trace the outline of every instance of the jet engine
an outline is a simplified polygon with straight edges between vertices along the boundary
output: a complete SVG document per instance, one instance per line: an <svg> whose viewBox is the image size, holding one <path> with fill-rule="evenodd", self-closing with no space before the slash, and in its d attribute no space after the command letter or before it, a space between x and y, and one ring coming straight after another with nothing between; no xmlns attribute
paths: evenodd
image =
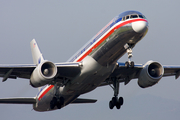
<svg viewBox="0 0 180 120"><path fill-rule="evenodd" d="M138 85L143 88L149 87L154 85L162 78L164 73L164 69L162 65L160 63L152 61L148 61L143 67L143 68L140 73L139 76L138 81Z"/></svg>
<svg viewBox="0 0 180 120"><path fill-rule="evenodd" d="M57 68L55 64L49 61L45 61L41 63L40 63L34 70L31 75L30 80L30 82L31 86L36 87L40 87L47 84L51 82L56 75L57 73Z"/></svg>

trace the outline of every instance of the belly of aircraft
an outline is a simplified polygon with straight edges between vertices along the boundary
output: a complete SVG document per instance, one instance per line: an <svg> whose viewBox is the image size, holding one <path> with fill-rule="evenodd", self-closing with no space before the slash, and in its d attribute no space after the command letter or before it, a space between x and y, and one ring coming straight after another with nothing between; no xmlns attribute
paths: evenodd
<svg viewBox="0 0 180 120"><path fill-rule="evenodd" d="M82 73L75 78L75 79L68 83L68 84L64 89L64 93L62 94L68 94L68 92L74 94L74 91L77 94L82 94L90 91L96 88L102 82L111 74L115 67L115 64L113 64L109 66L103 66L98 63L95 59L90 56L87 56L82 62L83 68L82 66L81 72Z"/></svg>
<svg viewBox="0 0 180 120"><path fill-rule="evenodd" d="M110 66L103 66L101 65L95 60L90 56L88 56L83 60L82 64L83 66L81 70L81 74L80 74L75 78L66 84L66 85L59 88L59 95L64 97L64 101L65 99L64 104L65 106L72 102L74 100L80 95L88 92L93 90L98 87L100 83L101 83L111 74L115 67L115 63ZM54 96L54 87L46 93L47 94L43 96L34 107L35 110L40 111L47 111L51 110L50 107L50 103L52 99ZM57 109L56 107L55 109Z"/></svg>

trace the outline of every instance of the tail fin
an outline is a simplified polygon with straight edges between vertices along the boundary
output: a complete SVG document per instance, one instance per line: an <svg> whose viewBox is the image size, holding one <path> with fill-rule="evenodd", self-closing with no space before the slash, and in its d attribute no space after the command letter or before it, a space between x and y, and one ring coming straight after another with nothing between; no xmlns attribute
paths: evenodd
<svg viewBox="0 0 180 120"><path fill-rule="evenodd" d="M39 64L43 61L44 61L44 59L41 52L40 51L38 46L34 38L30 43L32 55L34 64L38 65Z"/></svg>

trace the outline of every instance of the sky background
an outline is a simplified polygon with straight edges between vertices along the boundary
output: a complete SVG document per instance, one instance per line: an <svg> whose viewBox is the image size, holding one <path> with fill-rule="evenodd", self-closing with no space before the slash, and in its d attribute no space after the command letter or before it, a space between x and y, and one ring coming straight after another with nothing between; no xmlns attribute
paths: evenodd
<svg viewBox="0 0 180 120"><path fill-rule="evenodd" d="M43 54L44 58L53 62L65 62L113 18L117 15L128 10L136 10L141 12L147 17L149 24L149 30L147 34L136 46L133 50L133 56L132 60L136 63L145 63L149 60L157 61L164 65L180 65L179 53L180 49L179 44L179 31L180 26L179 22L180 16L179 14L180 8L179 9L180 0L42 0L44 1L31 0L27 1L23 0L0 0L0 64L20 64L33 63L30 47L30 41L35 38ZM11 119L21 120L43 119L44 120L55 119L68 120L73 119L77 120L82 119L91 120L93 119L110 120L158 120L160 119L167 120L171 119L176 120L180 118L180 79L177 80L173 77L162 78L159 83L152 87L144 89L140 88L137 83L137 80L133 80L127 85L121 84L119 96L123 96L125 101L124 104L120 110L114 109L110 111L108 104L113 95L113 91L109 86L97 88L97 89L80 97L87 98L98 99L98 102L94 104L70 105L60 110L42 113L32 110L32 105L0 105L0 120L13 120ZM13 79L9 79L5 82L0 84L0 98L11 97L34 97L37 93L39 89L32 88L29 84L29 80L23 79L11 80ZM118 61L122 62L127 61L127 54Z"/></svg>

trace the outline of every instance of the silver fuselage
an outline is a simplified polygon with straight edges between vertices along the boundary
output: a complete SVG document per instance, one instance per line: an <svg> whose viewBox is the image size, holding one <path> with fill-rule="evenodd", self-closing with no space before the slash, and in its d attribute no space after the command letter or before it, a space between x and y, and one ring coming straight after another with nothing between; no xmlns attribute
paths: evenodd
<svg viewBox="0 0 180 120"><path fill-rule="evenodd" d="M148 24L146 19L144 18L135 18L124 20L123 21L123 17L133 14L142 14L140 13L135 11L131 11L129 12L123 13L116 17L92 39L86 44L84 48L80 49L69 61L74 62L80 62L82 63L81 70L80 74L71 80L65 85L64 86L59 88L59 94L65 99L64 106L65 106L72 102L78 97L82 94L89 92L93 90L99 86L102 82L106 80L113 71L115 69L117 60L123 56L126 52L127 48L126 47L127 43L133 47L144 37L148 30ZM41 100L37 100L37 104L33 106L36 111L49 111L50 109L50 102L52 99L54 95L54 87L52 87ZM143 22L143 24L146 24L145 28L141 28L144 30L139 29L138 27L139 22ZM45 86L45 88L40 92L43 92L43 90L48 90L46 89L50 86ZM115 20L119 19L119 21ZM56 106L55 109L57 109Z"/></svg>

